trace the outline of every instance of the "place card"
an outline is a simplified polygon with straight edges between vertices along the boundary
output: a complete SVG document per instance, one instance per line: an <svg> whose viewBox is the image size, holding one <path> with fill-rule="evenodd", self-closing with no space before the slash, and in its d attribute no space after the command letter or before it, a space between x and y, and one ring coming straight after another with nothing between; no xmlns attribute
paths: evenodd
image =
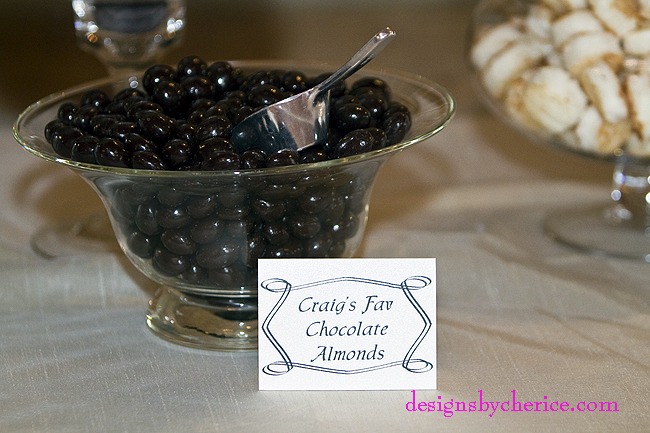
<svg viewBox="0 0 650 433"><path fill-rule="evenodd" d="M351 258L347 259L260 259L258 263L259 329L259 390L431 390L437 388L436 351L436 258Z"/></svg>

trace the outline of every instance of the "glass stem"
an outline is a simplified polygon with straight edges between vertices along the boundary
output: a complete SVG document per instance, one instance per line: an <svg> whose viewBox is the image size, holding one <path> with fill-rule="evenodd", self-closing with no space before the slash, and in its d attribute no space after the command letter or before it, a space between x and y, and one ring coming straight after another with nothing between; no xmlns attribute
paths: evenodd
<svg viewBox="0 0 650 433"><path fill-rule="evenodd" d="M104 65L106 69L109 76L114 77L124 76L128 74L135 75L138 70L142 68L138 65L124 64L119 64L109 63L105 62Z"/></svg>
<svg viewBox="0 0 650 433"><path fill-rule="evenodd" d="M617 161L613 175L613 186L611 196L615 204L612 209L609 216L615 223L643 229L646 234L650 234L650 163L645 163L623 156Z"/></svg>

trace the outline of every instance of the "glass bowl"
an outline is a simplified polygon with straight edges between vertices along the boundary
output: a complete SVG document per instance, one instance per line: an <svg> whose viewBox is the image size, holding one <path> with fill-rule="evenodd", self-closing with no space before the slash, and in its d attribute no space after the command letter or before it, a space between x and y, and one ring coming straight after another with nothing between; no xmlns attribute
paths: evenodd
<svg viewBox="0 0 650 433"><path fill-rule="evenodd" d="M501 120L533 141L546 144L590 158L611 162L614 166L613 185L606 203L592 208L563 211L549 215L544 222L545 231L554 239L587 252L650 261L650 111L646 106L650 98L650 43L643 42L650 34L642 25L650 14L650 9L641 7L633 13L623 7L623 2L603 2L536 0L482 0L475 7L469 28L467 57L472 73L472 82L485 105Z"/></svg>
<svg viewBox="0 0 650 433"><path fill-rule="evenodd" d="M110 94L128 86L137 87L141 84L125 78L94 81L47 97L28 107L14 124L14 136L25 149L43 159L69 167L91 185L103 201L120 247L136 268L161 286L149 303L147 325L158 335L172 342L205 349L248 350L257 348L257 259L261 257L351 257L357 250L365 229L372 185L379 169L388 158L416 143L428 139L443 129L453 117L456 102L444 88L421 77L406 73L365 70L353 76L354 80L366 76L380 77L389 84L393 99L407 106L411 114L412 128L401 142L375 151L333 160L289 166L232 171L160 171L110 167L80 163L58 156L44 137L44 126L56 116L58 107L65 101L78 101L87 90L100 89ZM244 70L300 70L309 76L315 76L334 69L326 65L284 62L231 62Z"/></svg>

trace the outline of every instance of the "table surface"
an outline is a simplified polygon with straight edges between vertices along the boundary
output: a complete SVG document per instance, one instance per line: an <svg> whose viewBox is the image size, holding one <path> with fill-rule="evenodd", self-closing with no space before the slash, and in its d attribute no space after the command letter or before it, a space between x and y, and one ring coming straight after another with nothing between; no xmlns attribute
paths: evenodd
<svg viewBox="0 0 650 433"><path fill-rule="evenodd" d="M458 102L457 116L443 133L392 158L381 170L373 192L368 226L360 257L436 257L438 261L438 390L418 392L418 401L471 401L479 399L507 400L515 389L519 400L532 401L617 402L618 412L472 413L406 412L410 391L324 392L258 392L256 353L222 353L184 348L161 341L146 328L144 317L147 301L154 287L117 252L74 253L46 260L29 247L34 233L45 226L104 211L99 200L82 180L66 169L42 161L22 150L12 139L11 126L18 113L30 103L52 92L105 74L99 62L76 47L67 2L26 2L3 7L0 79L0 135L2 143L0 203L0 432L262 431L267 432L524 431L647 432L650 417L650 264L587 255L550 241L541 230L544 217L555 210L586 206L608 200L612 166L532 143L504 126L483 108L469 85L463 51L472 3L420 3L380 7L368 2L315 5L310 9L281 2L190 1L185 42L168 55L168 62L190 53L209 59L314 58L340 64L370 35L389 24L399 35L372 66L406 69L449 87Z"/></svg>

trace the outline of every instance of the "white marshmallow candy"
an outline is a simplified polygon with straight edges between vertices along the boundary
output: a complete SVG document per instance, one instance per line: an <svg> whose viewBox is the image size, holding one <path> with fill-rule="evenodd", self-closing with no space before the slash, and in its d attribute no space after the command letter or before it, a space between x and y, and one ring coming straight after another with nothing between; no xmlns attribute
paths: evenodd
<svg viewBox="0 0 650 433"><path fill-rule="evenodd" d="M539 124L548 132L555 134L561 133L574 126L587 106L587 97L576 80L570 76L568 72L563 69L552 66L546 66L538 69L533 73L524 91L523 98L524 107L532 119Z"/></svg>
<svg viewBox="0 0 650 433"><path fill-rule="evenodd" d="M626 34L622 39L623 49L626 55L640 57L644 57L650 55L650 28L644 28L632 31Z"/></svg>
<svg viewBox="0 0 650 433"><path fill-rule="evenodd" d="M598 111L594 106L589 106L585 111L581 117L575 129L575 133L577 138L577 148L585 151L596 152L598 148L599 138L599 132L603 124L603 120Z"/></svg>
<svg viewBox="0 0 650 433"><path fill-rule="evenodd" d="M532 70L525 72L521 77L514 80L508 87L503 99L503 106L507 116L520 126L529 129L538 130L542 129L541 125L534 120L529 114L526 109L523 102L523 96L529 79L533 72Z"/></svg>
<svg viewBox="0 0 650 433"><path fill-rule="evenodd" d="M470 54L472 62L478 69L484 68L494 55L505 48L508 45L522 37L523 33L520 31L519 26L512 21L510 21L496 26L484 32L474 44Z"/></svg>
<svg viewBox="0 0 650 433"><path fill-rule="evenodd" d="M592 32L598 32L604 30L600 21L590 10L584 9L580 9L568 13L555 20L551 26L551 33L554 44L559 47L576 35Z"/></svg>
<svg viewBox="0 0 650 433"><path fill-rule="evenodd" d="M638 133L642 141L650 141L650 75L646 74L632 74L627 77L625 86L631 114L632 126L634 130Z"/></svg>
<svg viewBox="0 0 650 433"><path fill-rule="evenodd" d="M581 150L603 154L611 154L623 146L630 134L630 123L626 120L615 123L609 123L603 119L598 109L593 106L589 106L582 114L574 131L576 139L574 146Z"/></svg>
<svg viewBox="0 0 650 433"><path fill-rule="evenodd" d="M637 0L589 0L589 3L594 13L603 23L606 27L617 35L622 36L636 28L638 23Z"/></svg>
<svg viewBox="0 0 650 433"><path fill-rule="evenodd" d="M540 63L543 59L546 51L548 51L548 44L544 44L533 38L522 38L512 43L495 55L482 71L482 81L484 86L490 95L500 99L503 95L509 83L526 71Z"/></svg>
<svg viewBox="0 0 650 433"><path fill-rule="evenodd" d="M551 9L545 6L537 4L533 4L530 8L524 20L526 31L533 36L545 40L551 40L551 28L555 15Z"/></svg>
<svg viewBox="0 0 650 433"><path fill-rule="evenodd" d="M605 61L617 72L623 63L624 55L619 42L619 38L611 33L604 31L579 34L567 41L562 48L562 58L565 66L569 72L575 76L579 76L583 69L601 61Z"/></svg>
<svg viewBox="0 0 650 433"><path fill-rule="evenodd" d="M628 112L627 103L621 85L619 78L609 65L603 62L599 63L584 69L580 77L580 81L584 91L606 121L612 123L616 123L628 119Z"/></svg>

